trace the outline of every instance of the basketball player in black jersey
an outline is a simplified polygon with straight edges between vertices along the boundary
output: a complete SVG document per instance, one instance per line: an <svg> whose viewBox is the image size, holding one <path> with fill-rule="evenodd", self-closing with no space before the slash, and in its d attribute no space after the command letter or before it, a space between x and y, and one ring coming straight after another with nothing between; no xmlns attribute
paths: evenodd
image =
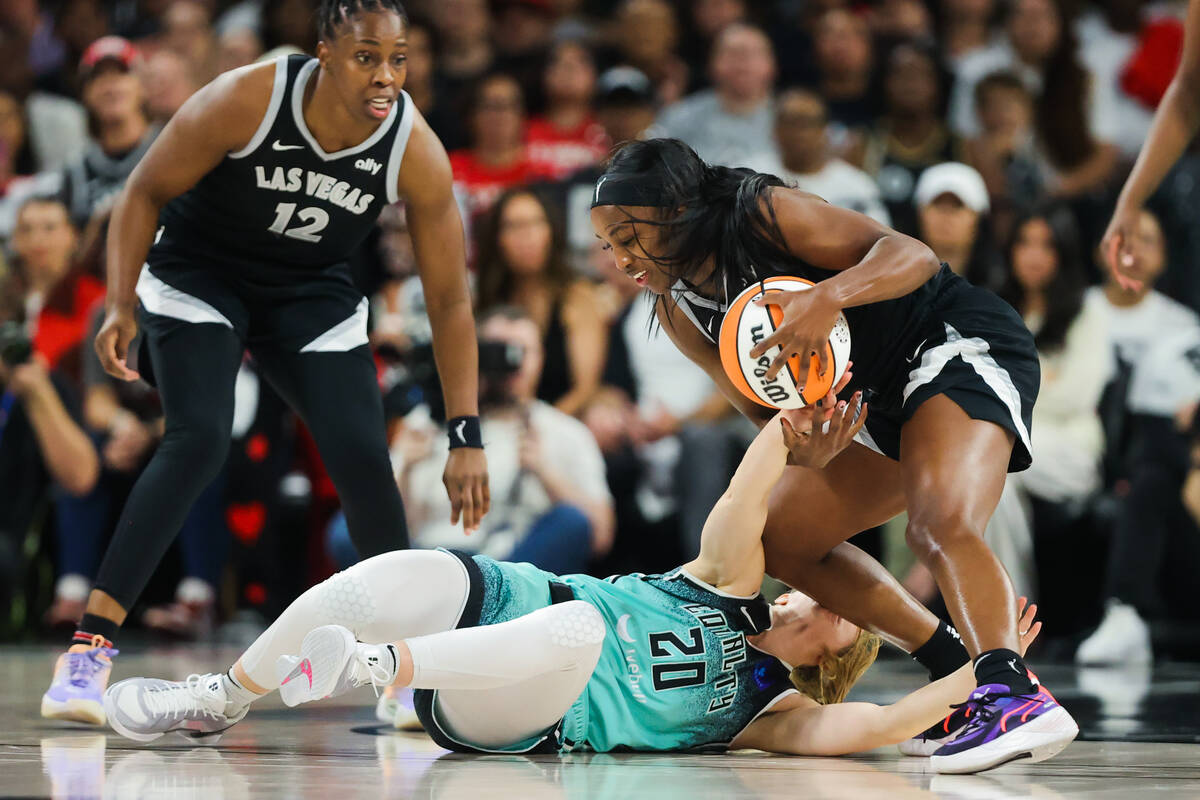
<svg viewBox="0 0 1200 800"><path fill-rule="evenodd" d="M103 723L100 697L109 672L113 637L184 521L189 506L222 466L228 448L234 405L234 380L245 351L251 351L262 373L307 423L341 498L355 545L362 558L408 546L403 508L390 466L380 391L367 341L367 302L350 282L346 259L368 234L383 207L404 196L434 336L434 349L445 398L451 449L443 478L452 503L452 522L474 530L489 507L487 472L477 418L477 350L468 290L462 225L452 193L451 173L444 149L402 88L406 72L406 17L397 0L322 0L317 57L293 56L224 73L193 96L172 119L130 177L114 208L109 235L107 315L94 346L107 372L121 379L137 379L126 358L140 323L166 415L163 441L128 498L70 651L62 656L41 708L44 716Z"/></svg>
<svg viewBox="0 0 1200 800"><path fill-rule="evenodd" d="M1200 0L1190 0L1185 21L1185 37L1180 64L1156 111L1150 132L1142 146L1135 164L1122 190L1102 243L1102 251L1117 281L1126 289L1139 289L1144 279L1138 274L1133 245L1144 205L1160 184L1170 169L1190 145L1200 128Z"/></svg>
<svg viewBox="0 0 1200 800"><path fill-rule="evenodd" d="M742 289L770 275L795 275L817 283L812 290L785 293L778 302L784 315L779 327L750 353L756 359L781 346L767 373L771 378L792 354L823 353L838 313L845 312L851 330L854 377L846 389L854 405L873 394L870 414L858 443L831 457L822 469L794 467L776 487L765 535L767 572L812 595L820 604L917 654L932 647L946 656L932 667L937 678L962 651L946 640L951 635L874 561L845 540L908 509L907 542L934 575L973 662L979 687L969 703L972 719L934 754L935 770L975 771L1027 754L1030 740L1069 742L1079 732L1073 721L1042 717L1052 699L1032 678L1019 654L1015 598L1009 577L982 538L1008 473L1030 464L1029 427L1041 373L1031 334L1010 306L952 273L924 244L807 193L787 188L774 176L704 164L683 142L662 139L627 143L615 154L595 187L591 217L596 234L613 253L616 267L658 296L657 319L682 352L706 370L740 411L761 424L772 412L746 399L726 378L716 346L723 310Z"/></svg>

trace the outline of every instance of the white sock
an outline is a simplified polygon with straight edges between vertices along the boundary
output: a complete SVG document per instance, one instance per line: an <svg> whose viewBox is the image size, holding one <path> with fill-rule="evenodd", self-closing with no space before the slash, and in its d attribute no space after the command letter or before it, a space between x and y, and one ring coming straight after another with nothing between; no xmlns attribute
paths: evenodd
<svg viewBox="0 0 1200 800"><path fill-rule="evenodd" d="M359 642L357 646L358 657L353 668L353 677L362 684L370 683L379 688L390 686L395 679L399 661L396 648L393 643L369 644ZM367 664L374 664L373 669Z"/></svg>
<svg viewBox="0 0 1200 800"><path fill-rule="evenodd" d="M222 684L227 698L226 715L231 716L235 715L255 700L262 696L255 693L241 686L233 676L231 671L227 671L221 675Z"/></svg>

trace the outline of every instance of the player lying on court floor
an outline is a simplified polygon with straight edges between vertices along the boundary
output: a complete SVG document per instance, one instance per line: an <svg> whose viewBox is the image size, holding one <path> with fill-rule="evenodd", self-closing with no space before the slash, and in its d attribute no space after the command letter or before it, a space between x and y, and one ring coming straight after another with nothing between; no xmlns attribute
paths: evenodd
<svg viewBox="0 0 1200 800"><path fill-rule="evenodd" d="M782 412L758 434L704 527L700 556L667 574L614 576L603 580L583 575L557 576L528 565L442 551L399 551L370 558L307 591L223 674L194 675L181 682L136 677L113 684L104 697L109 722L120 734L145 742L175 730L195 740L210 738L244 718L251 701L277 687L288 706L332 696L364 684L414 687L418 716L437 744L461 752L648 751L755 748L787 754L839 755L902 742L932 726L958 704L970 710L977 694L969 665L887 706L842 702L849 688L874 660L880 640L794 591L769 605L758 592L765 573L761 538L769 496L788 460L787 438L813 428L812 409ZM1025 726L1029 757L1050 757L1068 744L1054 723L1067 712L1044 694L1005 698L1008 727ZM834 405L832 394L826 398L827 429L811 431L844 448L867 418L859 397ZM1031 605L1020 620L1022 652L1041 629ZM976 735L970 723L959 736Z"/></svg>

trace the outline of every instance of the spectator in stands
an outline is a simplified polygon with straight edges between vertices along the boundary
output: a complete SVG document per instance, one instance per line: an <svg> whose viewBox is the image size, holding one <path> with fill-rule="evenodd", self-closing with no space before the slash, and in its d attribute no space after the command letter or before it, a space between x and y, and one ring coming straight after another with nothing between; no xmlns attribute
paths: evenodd
<svg viewBox="0 0 1200 800"><path fill-rule="evenodd" d="M438 34L439 50L436 66L436 82L445 89L447 102L452 110L463 119L467 119L472 89L479 80L494 68L495 54L491 38L491 22L487 0L440 0L432 5L433 22ZM465 145L462 141L446 143L447 149L456 149Z"/></svg>
<svg viewBox="0 0 1200 800"><path fill-rule="evenodd" d="M1119 364L1129 368L1143 359L1156 339L1165 331L1175 331L1200 327L1200 319L1194 311L1153 288L1167 267L1167 243L1157 216L1149 210L1142 210L1136 237L1133 241L1134 262L1128 270L1140 286L1136 289L1125 289L1113 279L1110 272L1104 285L1090 288L1087 292L1088 302L1098 304L1107 311L1112 341Z"/></svg>
<svg viewBox="0 0 1200 800"><path fill-rule="evenodd" d="M750 11L746 0L695 0L689 4L687 22L687 34L681 40L681 54L687 63L691 82L690 89L694 91L709 85L707 74L714 44L721 31L735 22L749 21Z"/></svg>
<svg viewBox="0 0 1200 800"><path fill-rule="evenodd" d="M91 277L72 272L78 237L65 208L58 200L33 198L20 208L11 244L14 255L13 267L0 292L0 321L7 323L0 334L8 367L10 397L4 401L0 419L0 473L14 467L27 472L14 481L12 474L0 475L5 489L0 495L11 496L12 504L0 502L4 537L23 536L33 521L32 513L44 495L48 478L64 487L55 504L60 555L55 596L67 614L81 614L89 585L75 580L80 573L87 574L87 553L67 552L70 507L74 498L89 495L96 483L100 468L95 447L82 428L79 396L70 372L77 373L90 310L103 298L103 286ZM20 348L15 341L29 342L27 348ZM19 412L12 409L14 401L24 409Z"/></svg>
<svg viewBox="0 0 1200 800"><path fill-rule="evenodd" d="M660 329L647 330L653 314L653 300L608 263L605 267L606 323L610 332L603 387L582 417L618 471L625 470L633 475L609 473L610 485L619 502L636 508L618 508L619 519L636 529L671 519L671 541L651 545L622 527L614 555L627 565L652 554L688 552L697 545L708 512L723 493L736 462L738 427L741 420L707 374L679 352Z"/></svg>
<svg viewBox="0 0 1200 800"><path fill-rule="evenodd" d="M391 348L393 355L403 353L415 345L432 344L432 332L426 311L422 286L417 274L417 262L407 222L406 211L402 203L389 205L380 215L379 253L386 277L383 284L370 299L372 326L369 336L373 349Z"/></svg>
<svg viewBox="0 0 1200 800"><path fill-rule="evenodd" d="M997 230L1007 231L1010 224L999 216L1030 211L1041 195L1041 185L1033 124L1033 97L1017 76L1011 72L999 71L988 75L977 84L975 92L975 106L981 125L981 135L965 143L968 162L979 171L988 187L993 209L993 217Z"/></svg>
<svg viewBox="0 0 1200 800"><path fill-rule="evenodd" d="M1034 548L1057 555L1094 541L1089 505L1101 488L1104 435L1098 408L1110 371L1107 317L1101 308L1084 303L1085 282L1078 231L1069 209L1051 206L1018 219L1005 253L1006 273L999 292L1022 316L1034 336L1041 366L1041 384L1033 415L1032 441L1034 464L1029 470L1010 476L1001 504L1006 510L995 514L986 538L1001 557L1021 591L1033 591L1051 613L1070 604L1061 595L1081 585L1065 586L1059 578L1063 564L1055 562L1045 581L1036 584L1031 573Z"/></svg>
<svg viewBox="0 0 1200 800"><path fill-rule="evenodd" d="M475 88L470 112L471 148L451 152L450 157L455 187L467 226L473 226L477 216L487 211L503 191L546 175L547 168L531 160L524 140L525 114L523 98L519 84L512 76L496 73L481 79Z"/></svg>
<svg viewBox="0 0 1200 800"><path fill-rule="evenodd" d="M9 275L4 294L4 302L7 307L6 317L23 320L32 339L35 352L53 369L63 369L77 377L79 369L78 356L88 330L91 312L105 295L101 281L78 271L76 261L79 238L65 205L55 198L34 197L25 201L18 212L11 245L15 257L13 274Z"/></svg>
<svg viewBox="0 0 1200 800"><path fill-rule="evenodd" d="M921 0L883 0L874 9L869 18L872 32L877 37L887 40L922 38L933 38L933 20L928 6Z"/></svg>
<svg viewBox="0 0 1200 800"><path fill-rule="evenodd" d="M152 123L160 126L165 124L192 94L202 87L189 60L173 50L162 49L157 51L146 60L143 72L146 95L146 106Z"/></svg>
<svg viewBox="0 0 1200 800"><path fill-rule="evenodd" d="M914 199L917 209L919 238L931 247L940 260L947 263L952 270L978 285L991 286L995 283L995 252L989 243L987 216L990 206L986 187L981 176L966 164L947 162L926 169L915 187Z"/></svg>
<svg viewBox="0 0 1200 800"><path fill-rule="evenodd" d="M540 113L544 108L543 84L554 25L555 13L551 0L496 0L493 4L493 39L496 49L496 69L514 76L520 84L529 108Z"/></svg>
<svg viewBox="0 0 1200 800"><path fill-rule="evenodd" d="M637 69L629 66L612 67L602 74L597 83L595 103L596 118L602 127L606 139L614 144L641 138L653 124L655 115L654 89L649 79ZM581 274L594 276L601 274L593 270L590 255L596 240L588 215L596 181L602 172L601 164L593 164L571 174L551 187L555 203L564 209L570 262L573 269ZM607 272L610 265L606 263L602 267Z"/></svg>
<svg viewBox="0 0 1200 800"><path fill-rule="evenodd" d="M990 73L1004 69L1013 70L1036 97L1034 118L1044 185L1050 196L1072 199L1102 189L1113 176L1119 155L1114 145L1114 121L1102 97L1097 95L1095 79L1079 61L1075 36L1059 0L1015 0L1009 11L1005 38L992 47L971 55L961 63L950 109L952 128L961 135L976 136L980 128L973 100L975 85Z"/></svg>
<svg viewBox="0 0 1200 800"><path fill-rule="evenodd" d="M997 3L993 0L941 0L940 5L941 24L938 39L948 61L955 69L967 57L992 45L994 37L994 25Z"/></svg>
<svg viewBox="0 0 1200 800"><path fill-rule="evenodd" d="M449 506L440 480L448 444L420 408L408 417L393 451L414 545L467 547L499 559L528 562L558 573L584 572L592 557L602 555L611 547L613 532L612 500L605 481L604 462L594 439L582 423L535 398L542 358L542 336L537 324L521 309L502 305L480 315L479 326L481 345L481 426L489 453L489 485L497 502L475 536L465 540L460 530L448 524ZM506 355L496 364L491 354L514 354L513 361Z"/></svg>
<svg viewBox="0 0 1200 800"><path fill-rule="evenodd" d="M1184 432L1191 426L1200 392L1197 355L1200 351L1200 322L1194 312L1151 288L1165 268L1166 243L1156 216L1143 210L1136 237L1132 241L1133 263L1126 272L1141 284L1139 290L1122 290L1110 276L1108 285L1089 290L1088 301L1096 303L1108 313L1119 364L1130 375L1125 399L1128 416L1120 475L1130 483L1118 511L1109 548L1104 593L1107 602L1103 620L1095 632L1082 643L1075 657L1082 663L1149 663L1153 657L1147 619L1162 613L1164 596L1172 591L1171 581L1159 581L1176 548L1174 540L1200 537L1185 513L1180 496L1189 465L1189 441ZM1199 566L1190 560L1182 571L1190 577ZM1194 593L1189 583L1186 596L1189 604Z"/></svg>
<svg viewBox="0 0 1200 800"><path fill-rule="evenodd" d="M92 43L112 33L108 10L103 0L65 0L54 9L54 36L64 49L64 55L53 72L43 72L36 77L39 89L66 97L75 97L79 82L86 71L81 62L82 57Z"/></svg>
<svg viewBox="0 0 1200 800"><path fill-rule="evenodd" d="M52 483L61 489L61 495L86 495L95 485L99 472L99 461L94 447L81 425L78 398L70 382L58 372L50 370L39 356L31 356L27 348L19 355L20 325L12 323L0 329L0 340L5 356L0 361L0 425L0 484L5 488L0 493L0 601L0 607L8 608L8 599L20 588L27 537ZM69 557L61 557L56 567L60 578L72 569ZM83 603L80 599L77 611L82 614Z"/></svg>
<svg viewBox="0 0 1200 800"><path fill-rule="evenodd" d="M223 72L253 63L263 54L263 47L262 42L256 30L248 27L234 27L220 33L217 42L217 73Z"/></svg>
<svg viewBox="0 0 1200 800"><path fill-rule="evenodd" d="M774 134L779 150L770 159L751 165L759 171L774 174L800 189L818 195L834 205L864 213L886 226L891 226L890 217L882 202L878 186L870 176L831 153L827 127L828 119L826 105L820 96L807 89L787 89L776 100Z"/></svg>
<svg viewBox="0 0 1200 800"><path fill-rule="evenodd" d="M949 77L931 44L921 41L902 41L887 54L883 82L884 113L848 155L848 159L875 177L896 229L909 234L916 232L916 219L911 195L922 173L929 166L947 161L962 161L963 155L960 139L949 131L944 120Z"/></svg>
<svg viewBox="0 0 1200 800"><path fill-rule="evenodd" d="M145 107L145 91L136 69L141 59L132 43L118 37L103 37L88 47L80 63L82 85L81 96L88 113L92 138L81 158L68 165L62 174L59 191L70 211L72 220L82 228L94 216L106 213L130 173L148 149L158 132L147 117Z"/></svg>
<svg viewBox="0 0 1200 800"><path fill-rule="evenodd" d="M832 133L834 149L843 152L853 147L854 138L863 134L878 114L878 104L872 90L873 48L867 21L862 17L844 8L833 7L818 18L813 31L813 48L817 73L817 89L826 100L833 125Z"/></svg>
<svg viewBox="0 0 1200 800"><path fill-rule="evenodd" d="M296 47L308 53L316 52L317 34L315 19L317 4L316 0L262 0L260 30L264 49L268 52L277 48L288 46Z"/></svg>
<svg viewBox="0 0 1200 800"><path fill-rule="evenodd" d="M551 178L560 179L584 167L596 165L608 152L610 143L604 129L594 115L592 104L596 90L597 75L594 58L590 50L581 41L565 40L557 44L550 52L544 77L545 113L529 120L526 136L531 160L548 165Z"/></svg>
<svg viewBox="0 0 1200 800"><path fill-rule="evenodd" d="M211 7L200 0L174 0L167 7L162 17L162 27L161 42L163 47L181 56L200 85L208 82L217 75L217 41L212 26Z"/></svg>
<svg viewBox="0 0 1200 800"><path fill-rule="evenodd" d="M540 194L519 187L502 195L479 228L477 306L481 315L501 305L521 306L539 328L543 351L535 395L538 399L551 404L564 413L577 415L599 387L606 346L605 328L595 305L594 292L589 282L575 277L566 263L564 234L554 211Z"/></svg>
<svg viewBox="0 0 1200 800"><path fill-rule="evenodd" d="M4 198L15 184L31 176L37 170L28 130L28 125L23 105L16 94L8 90L0 89L0 201Z"/></svg>
<svg viewBox="0 0 1200 800"><path fill-rule="evenodd" d="M746 23L735 23L722 31L715 42L710 66L713 88L700 91L663 110L658 118L656 134L684 140L705 160L714 164L738 167L769 157L774 151L772 136L773 109L772 94L776 70L771 41L761 29Z"/></svg>
<svg viewBox="0 0 1200 800"><path fill-rule="evenodd" d="M438 136L447 150L453 150L466 146L469 140L464 134L459 111L452 106L452 98L435 69L437 49L434 28L422 18L410 16L406 34L408 44L407 55L407 68L404 89L412 98L417 108Z"/></svg>
<svg viewBox="0 0 1200 800"><path fill-rule="evenodd" d="M687 64L677 55L680 39L680 25L674 6L666 0L622 0L617 10L615 31L613 35L621 63L632 65L649 77L655 88L656 102L661 105L668 105L679 101L687 90L689 79Z"/></svg>

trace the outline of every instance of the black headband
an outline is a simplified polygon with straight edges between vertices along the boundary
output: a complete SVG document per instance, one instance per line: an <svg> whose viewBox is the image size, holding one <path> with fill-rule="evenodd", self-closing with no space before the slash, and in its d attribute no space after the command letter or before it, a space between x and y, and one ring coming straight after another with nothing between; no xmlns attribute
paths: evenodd
<svg viewBox="0 0 1200 800"><path fill-rule="evenodd" d="M673 204L663 188L661 180L652 175L636 173L603 174L597 181L590 208L611 205L665 207Z"/></svg>

